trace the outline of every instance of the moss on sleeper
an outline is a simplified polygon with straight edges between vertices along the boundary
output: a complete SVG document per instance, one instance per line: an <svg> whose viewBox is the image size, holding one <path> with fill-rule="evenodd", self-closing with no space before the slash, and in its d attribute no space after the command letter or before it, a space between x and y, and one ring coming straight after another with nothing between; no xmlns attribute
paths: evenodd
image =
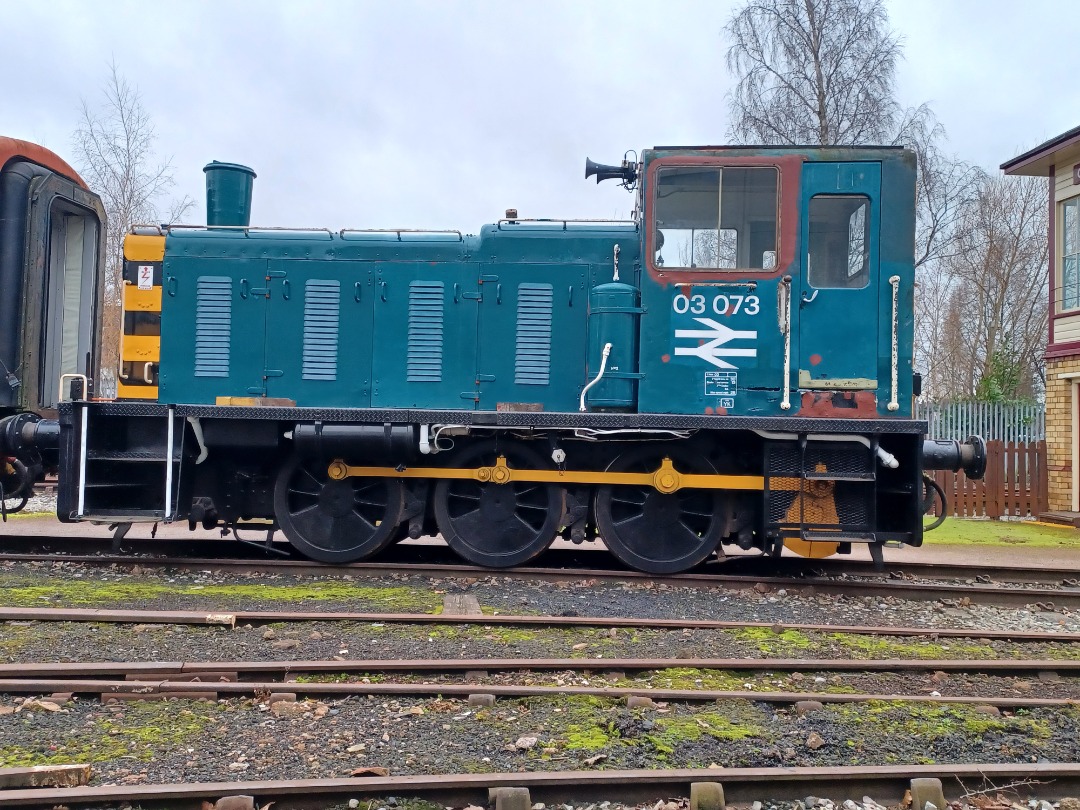
<svg viewBox="0 0 1080 810"><path fill-rule="evenodd" d="M903 641L895 637L851 634L843 633L833 633L826 636L827 639L843 647L855 657L878 658L948 659L953 658L982 659L994 659L999 657L997 652L991 645L975 643L962 639L951 639L943 642L926 640Z"/></svg>
<svg viewBox="0 0 1080 810"><path fill-rule="evenodd" d="M122 717L96 717L61 737L43 740L35 746L0 746L0 767L24 767L75 762L101 762L127 757L143 762L152 761L160 754L180 746L198 746L202 734L211 723L219 721L222 710L217 704L194 701L171 701L132 703L124 706ZM19 722L19 714L7 717L7 723Z"/></svg>
<svg viewBox="0 0 1080 810"><path fill-rule="evenodd" d="M0 623L0 657L11 657L18 653L31 641L37 636L33 627L22 624L15 624L11 622Z"/></svg>
<svg viewBox="0 0 1080 810"><path fill-rule="evenodd" d="M827 706L826 710L839 719L857 726L864 731L867 739L881 739L882 735L912 737L928 740L936 740L955 734L977 737L990 732L1010 732L1041 739L1051 736L1052 730L1045 721L1020 712L1013 716L995 716L983 713L973 706L962 704L919 703L900 701L871 701L863 703Z"/></svg>
<svg viewBox="0 0 1080 810"><path fill-rule="evenodd" d="M784 630L778 633L771 628L765 627L747 627L723 631L739 642L755 646L758 650L764 654L776 657L782 657L786 655L797 654L816 645L816 641L811 635L795 630Z"/></svg>
<svg viewBox="0 0 1080 810"><path fill-rule="evenodd" d="M760 712L748 703L740 701L726 702L713 710L656 717L653 730L644 737L661 761L666 761L677 752L680 744L697 742L704 736L720 741L731 742L754 737L763 737L766 733L758 721L761 717ZM701 763L689 762L686 767L699 767Z"/></svg>
<svg viewBox="0 0 1080 810"><path fill-rule="evenodd" d="M3 603L9 606L40 606L49 604L82 605L97 605L115 603L131 603L145 605L156 599L178 596L192 596L228 600L240 606L252 602L273 601L286 603L359 601L398 611L430 613L441 604L441 596L424 588L405 586L365 586L346 581L322 580L299 584L216 584L198 585L129 578L115 581L67 580L51 578L47 582L22 576L0 575L0 590L3 594Z"/></svg>
<svg viewBox="0 0 1080 810"><path fill-rule="evenodd" d="M744 691L747 684L754 682L754 676L748 673L739 673L730 671L681 667L673 667L640 674L633 678L624 679L617 685L626 687L639 686L661 689L722 691Z"/></svg>

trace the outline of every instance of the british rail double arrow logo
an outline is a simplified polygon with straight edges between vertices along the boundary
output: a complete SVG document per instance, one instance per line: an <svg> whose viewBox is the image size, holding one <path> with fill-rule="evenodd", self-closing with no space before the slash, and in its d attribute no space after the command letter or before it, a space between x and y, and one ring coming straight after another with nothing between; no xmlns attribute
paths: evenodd
<svg viewBox="0 0 1080 810"><path fill-rule="evenodd" d="M752 330L736 330L709 318L695 318L694 320L709 328L705 329L676 329L675 339L703 339L707 342L691 347L675 347L674 355L697 356L718 368L735 369L737 366L720 358L729 357L756 357L757 348L729 348L724 345L731 341L740 340L756 341L757 332Z"/></svg>

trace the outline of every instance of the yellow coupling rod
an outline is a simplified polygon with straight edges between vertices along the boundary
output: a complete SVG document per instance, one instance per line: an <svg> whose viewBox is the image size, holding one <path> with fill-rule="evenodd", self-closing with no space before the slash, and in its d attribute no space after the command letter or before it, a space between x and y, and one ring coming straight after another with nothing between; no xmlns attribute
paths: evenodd
<svg viewBox="0 0 1080 810"><path fill-rule="evenodd" d="M406 468L351 466L339 459L329 464L328 475L333 480L341 480L350 477L418 478L475 480L484 483L506 484L516 482L569 484L573 483L651 486L662 493L669 494L684 488L739 490L764 490L763 476L744 475L684 474L675 469L670 458L664 458L659 468L653 473L629 473L563 470L517 469L508 467L505 456L499 456L495 465L472 468L440 468L420 467Z"/></svg>

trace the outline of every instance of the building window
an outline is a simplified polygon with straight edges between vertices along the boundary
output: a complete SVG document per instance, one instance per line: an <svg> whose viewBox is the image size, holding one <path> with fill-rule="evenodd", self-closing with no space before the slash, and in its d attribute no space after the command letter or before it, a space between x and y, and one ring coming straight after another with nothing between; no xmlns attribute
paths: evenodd
<svg viewBox="0 0 1080 810"><path fill-rule="evenodd" d="M1062 262L1060 299L1062 311L1080 308L1080 196L1062 203Z"/></svg>
<svg viewBox="0 0 1080 810"><path fill-rule="evenodd" d="M731 168L695 166L659 169L654 213L655 239L655 265L666 269L775 270L777 251L778 172L775 168Z"/></svg>

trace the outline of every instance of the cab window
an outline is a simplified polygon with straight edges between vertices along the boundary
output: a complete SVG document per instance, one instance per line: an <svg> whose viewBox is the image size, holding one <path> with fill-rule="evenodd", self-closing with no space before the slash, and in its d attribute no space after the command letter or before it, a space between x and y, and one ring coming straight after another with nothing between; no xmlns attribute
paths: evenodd
<svg viewBox="0 0 1080 810"><path fill-rule="evenodd" d="M777 251L778 171L773 168L698 167L673 167L658 169L654 216L655 238L655 265L666 269L771 270L775 268Z"/></svg>
<svg viewBox="0 0 1080 810"><path fill-rule="evenodd" d="M808 280L810 285L817 288L845 288L852 289L865 287L869 281L870 201L866 196L819 195L811 198L809 209Z"/></svg>

